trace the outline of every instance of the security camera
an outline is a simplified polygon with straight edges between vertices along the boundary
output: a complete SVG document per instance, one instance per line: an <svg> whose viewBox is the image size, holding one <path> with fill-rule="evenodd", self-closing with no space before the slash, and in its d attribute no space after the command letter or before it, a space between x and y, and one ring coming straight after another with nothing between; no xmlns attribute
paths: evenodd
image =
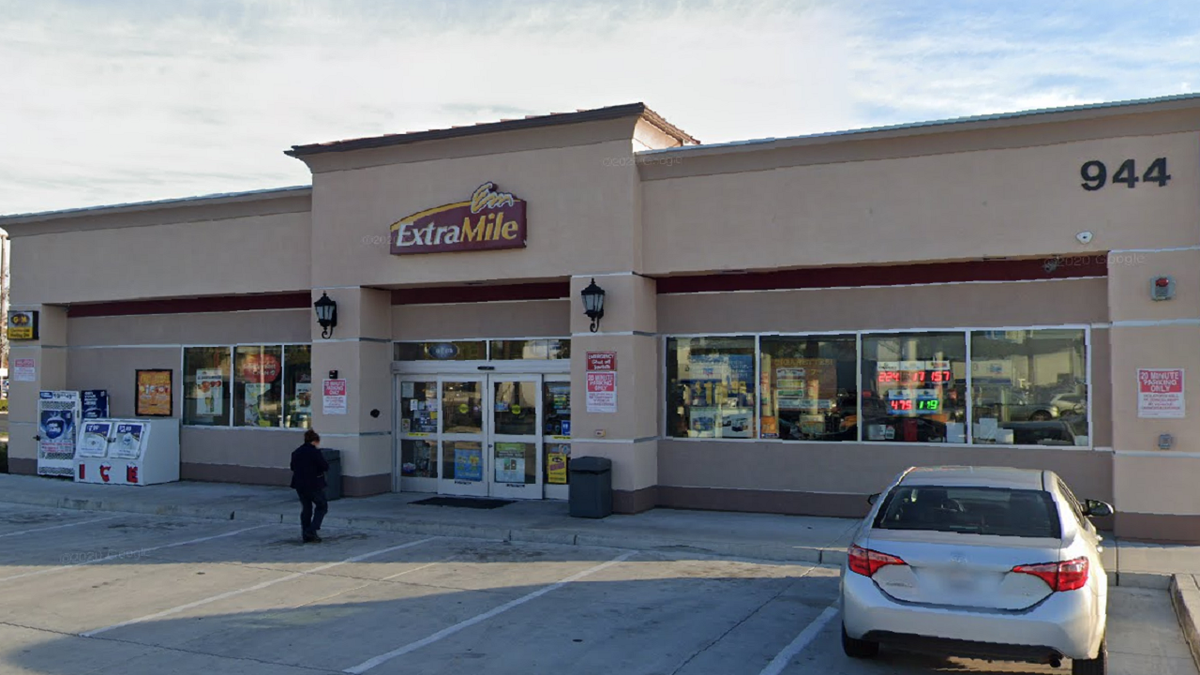
<svg viewBox="0 0 1200 675"><path fill-rule="evenodd" d="M1076 236L1077 240L1082 244L1087 244L1091 242L1093 238L1093 233L1090 231L1080 231Z"/></svg>

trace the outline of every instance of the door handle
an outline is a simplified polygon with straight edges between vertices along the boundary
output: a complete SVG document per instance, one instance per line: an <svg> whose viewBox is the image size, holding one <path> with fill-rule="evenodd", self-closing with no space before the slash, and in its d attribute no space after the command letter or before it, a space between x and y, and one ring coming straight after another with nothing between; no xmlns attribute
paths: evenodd
<svg viewBox="0 0 1200 675"><path fill-rule="evenodd" d="M34 437L33 435L33 440L38 441L42 440L42 437L39 435L35 435Z"/></svg>

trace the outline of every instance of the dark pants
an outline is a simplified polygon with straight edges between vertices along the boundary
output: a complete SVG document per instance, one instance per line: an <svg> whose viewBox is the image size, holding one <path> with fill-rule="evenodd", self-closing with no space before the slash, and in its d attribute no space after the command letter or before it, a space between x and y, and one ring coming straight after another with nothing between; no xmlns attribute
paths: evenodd
<svg viewBox="0 0 1200 675"><path fill-rule="evenodd" d="M314 490L304 491L296 489L302 506L301 519L302 535L306 537L316 534L320 529L324 518L328 510L328 506L324 488L319 488Z"/></svg>

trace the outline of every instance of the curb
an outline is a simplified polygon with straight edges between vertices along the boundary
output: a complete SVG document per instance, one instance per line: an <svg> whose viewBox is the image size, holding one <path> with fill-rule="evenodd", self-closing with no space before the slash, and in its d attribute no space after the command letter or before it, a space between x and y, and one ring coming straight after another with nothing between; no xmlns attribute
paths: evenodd
<svg viewBox="0 0 1200 675"><path fill-rule="evenodd" d="M687 552L710 556L735 557L772 562L803 563L826 566L841 566L846 560L846 550L839 548L807 547L772 544L744 544L716 541L636 537L618 534L585 534L563 529L511 528L488 525L452 525L428 522L340 516L330 516L325 519L325 524L341 528L353 528L419 535L469 538L494 541L600 547L665 552ZM83 511L127 513L145 515L189 517L208 520L235 520L253 523L289 524L298 525L298 514L257 510L233 510L169 505L158 505L84 498L44 496L25 493L11 493L0 497L0 503L8 503Z"/></svg>
<svg viewBox="0 0 1200 675"><path fill-rule="evenodd" d="M1196 666L1200 670L1200 583L1194 575L1174 575L1171 580L1170 591L1172 602L1180 625Z"/></svg>

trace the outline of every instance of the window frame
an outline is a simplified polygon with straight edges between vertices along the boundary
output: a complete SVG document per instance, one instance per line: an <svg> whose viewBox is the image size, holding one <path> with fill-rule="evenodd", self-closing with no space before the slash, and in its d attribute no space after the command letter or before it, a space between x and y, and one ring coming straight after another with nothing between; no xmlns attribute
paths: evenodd
<svg viewBox="0 0 1200 675"><path fill-rule="evenodd" d="M286 403L281 402L281 426L266 427L239 425L234 425L234 402L233 387L236 380L236 351L238 347L280 347L280 377L283 378L286 370L287 346L310 346L310 360L313 342L292 341L280 342L256 341L250 342L211 344L186 344L180 346L180 387L186 386L185 354L187 349L196 348L223 348L228 350L230 361L230 371L224 383L229 392L227 405L228 423L220 425L201 425L184 423L182 413L180 419L180 428L238 430L257 432L293 432L303 429L300 427L290 427L282 425L287 409ZM185 392L181 390L180 395L182 400Z"/></svg>
<svg viewBox="0 0 1200 675"><path fill-rule="evenodd" d="M849 443L897 448L913 446L969 450L984 448L1004 448L1076 451L1092 451L1099 447L1095 444L1093 406L1093 356L1091 324L1033 324L1027 325L928 327L893 329L832 330L799 332L761 331L660 333L660 370L658 403L660 407L658 441L726 443L832 444ZM690 338L755 337L756 397L762 396L757 390L761 385L761 337L820 338L830 336L856 336L856 355L857 419L862 421L863 336L868 335L899 335L928 333L962 333L966 348L965 398L968 421L964 443L872 441L864 439L863 424L857 424L857 440L851 441L803 440L776 438L761 438L761 419L755 414L755 437L749 439L676 437L668 434L667 368L669 339ZM1088 445L1060 446L1005 444L974 444L970 420L974 410L972 375L971 333L981 331L1035 331L1039 330L1079 330L1083 332L1087 399L1086 409L1088 437Z"/></svg>

